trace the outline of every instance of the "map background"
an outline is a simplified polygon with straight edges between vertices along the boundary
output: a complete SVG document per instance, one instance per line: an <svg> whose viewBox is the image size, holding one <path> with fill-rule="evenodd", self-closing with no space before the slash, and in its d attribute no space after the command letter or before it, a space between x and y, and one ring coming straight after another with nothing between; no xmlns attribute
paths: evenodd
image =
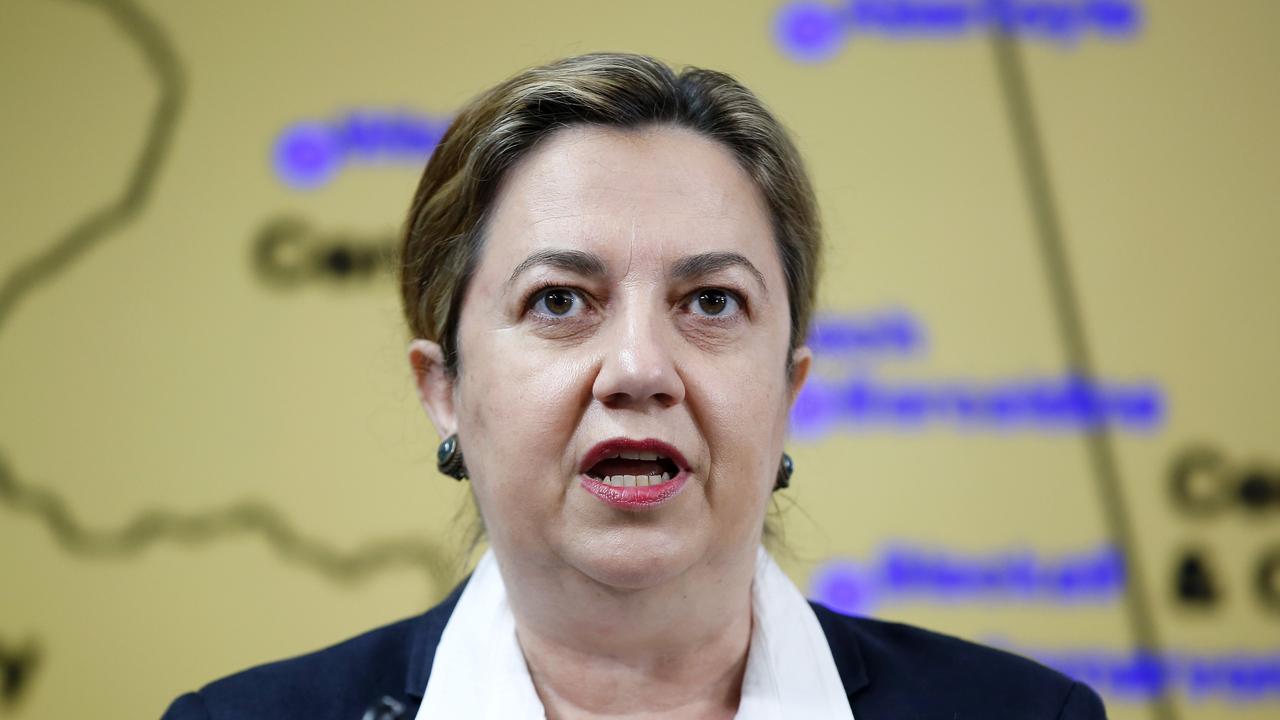
<svg viewBox="0 0 1280 720"><path fill-rule="evenodd" d="M827 64L791 61L770 38L777 2L633 4L255 3L187 4L13 0L0 9L0 164L5 195L0 264L5 277L124 191L165 99L165 82L122 19L142 15L172 49L170 88L178 88L171 138L137 210L0 318L1 449L8 475L59 496L83 526L110 531L153 507L191 517L247 500L272 509L294 531L343 555L382 538L409 538L439 549L441 582L416 565L389 565L343 581L286 555L256 532L226 532L200 542L156 541L119 556L67 551L40 514L0 505L0 640L5 648L36 641L41 658L20 698L0 712L22 718L157 716L175 694L247 665L312 649L429 607L462 572L461 523L467 489L434 472L435 436L413 397L394 287L388 278L361 283L312 282L288 292L264 284L249 262L255 236L270 219L295 214L323 232L376 236L396 230L418 170L350 167L321 189L303 192L282 185L270 166L271 145L285 126L362 107L403 108L442 117L516 68L591 49L631 50L732 72L760 95L794 132L818 188L829 240L821 307L843 312L900 303L926 321L930 352L885 371L888 376L992 378L1065 369L1066 361L991 46L984 38L945 41L857 39ZM1073 49L1023 41L1021 52L1095 370L1105 377L1158 379L1171 409L1159 434L1113 438L1155 628L1164 647L1201 651L1276 650L1280 619L1254 602L1248 576L1259 551L1280 541L1274 514L1191 523L1170 507L1164 478L1169 459L1190 441L1215 442L1234 461L1280 463L1277 302L1280 95L1274 2L1149 2L1145 27L1131 42L1084 39ZM1109 534L1082 438L940 430L837 435L790 447L798 469L785 524L791 555L778 558L803 589L815 566L829 557L867 558L888 537L978 553L1021 543L1049 555L1094 546ZM998 634L1029 647L1127 647L1132 633L1121 605L1077 608L919 604L885 607L878 613L976 639ZM1182 611L1167 588L1175 550L1192 543L1212 549L1226 597L1212 613ZM1254 718L1274 713L1276 705L1231 707L1174 698L1178 718ZM1140 704L1111 702L1113 718L1150 716Z"/></svg>

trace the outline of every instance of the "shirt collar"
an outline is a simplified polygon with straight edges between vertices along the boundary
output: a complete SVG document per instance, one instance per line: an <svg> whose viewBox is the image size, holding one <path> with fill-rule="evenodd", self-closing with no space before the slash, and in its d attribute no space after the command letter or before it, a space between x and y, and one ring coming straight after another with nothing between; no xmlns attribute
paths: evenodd
<svg viewBox="0 0 1280 720"><path fill-rule="evenodd" d="M453 592L430 616L436 616L419 626L416 647L435 647L435 653L417 653L409 670L410 692L423 697L416 720L441 717L518 718L541 720L545 716L519 646L505 588L492 550L486 551L469 580ZM846 691L821 624L800 592L762 547L758 549L753 586L753 627L737 720L779 720L796 717L854 720Z"/></svg>

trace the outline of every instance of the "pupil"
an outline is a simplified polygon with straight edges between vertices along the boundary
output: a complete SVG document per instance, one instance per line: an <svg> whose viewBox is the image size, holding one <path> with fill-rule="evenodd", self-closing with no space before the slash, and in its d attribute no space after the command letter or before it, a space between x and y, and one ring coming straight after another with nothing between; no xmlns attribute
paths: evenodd
<svg viewBox="0 0 1280 720"><path fill-rule="evenodd" d="M554 291L547 294L547 307L553 312L557 314L563 314L567 312L571 309L572 301L568 293L561 291Z"/></svg>
<svg viewBox="0 0 1280 720"><path fill-rule="evenodd" d="M710 314L718 314L724 309L725 299L723 293L715 292L702 292L699 297L699 302L702 309Z"/></svg>

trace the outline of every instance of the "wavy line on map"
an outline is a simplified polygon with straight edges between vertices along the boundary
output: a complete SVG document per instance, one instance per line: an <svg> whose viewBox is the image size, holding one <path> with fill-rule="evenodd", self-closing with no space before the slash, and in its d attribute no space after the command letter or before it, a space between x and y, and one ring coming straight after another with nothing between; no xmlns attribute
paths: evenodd
<svg viewBox="0 0 1280 720"><path fill-rule="evenodd" d="M75 0L101 7L127 37L141 48L148 69L156 76L160 90L143 148L136 161L124 190L117 199L90 213L73 226L50 246L18 265L0 286L0 332L19 303L42 285L47 284L110 234L132 221L149 199L159 168L170 147L183 101L184 85L180 61L158 26L132 3L125 0Z"/></svg>
<svg viewBox="0 0 1280 720"><path fill-rule="evenodd" d="M183 514L161 509L144 510L115 530L90 529L78 519L65 499L52 490L24 482L12 470L4 453L0 450L0 504L41 519L61 547L75 556L98 558L133 557L156 543L171 542L192 547L239 534L256 534L281 556L339 582L354 582L393 567L410 567L424 572L436 588L444 587L452 572L439 548L417 538L387 538L369 542L347 553L298 532L279 511L261 502L243 501L222 508ZM180 60L161 28L134 3L127 0L76 0L103 10L123 34L139 48L160 89L144 143L123 192L113 201L85 216L45 249L20 264L0 283L0 335L19 302L53 280L108 236L136 219L150 199L160 167L170 150L184 98L184 79Z"/></svg>
<svg viewBox="0 0 1280 720"><path fill-rule="evenodd" d="M166 541L184 545L200 545L238 534L256 534L284 558L309 568L335 581L352 582L393 567L410 567L424 572L437 588L444 586L451 571L440 559L444 556L438 549L417 538L388 538L366 543L348 552L341 551L317 539L301 535L276 509L261 503L244 500L222 508L184 514L162 509L144 510L118 529L96 530L87 528L70 509L67 501L51 490L24 483L17 478L5 458L0 453L0 501L20 513L32 515L40 519L63 549L76 556L96 558L119 558L139 555L153 545Z"/></svg>

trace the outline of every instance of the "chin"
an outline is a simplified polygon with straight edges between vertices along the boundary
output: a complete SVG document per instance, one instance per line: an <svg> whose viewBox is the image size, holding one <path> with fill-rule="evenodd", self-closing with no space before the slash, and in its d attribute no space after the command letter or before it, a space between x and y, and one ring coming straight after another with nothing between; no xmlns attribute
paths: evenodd
<svg viewBox="0 0 1280 720"><path fill-rule="evenodd" d="M579 571L603 585L620 590L641 590L661 585L678 577L698 563L705 554L702 544L682 533L672 534L665 529L653 528L630 528L605 531L577 542L567 558Z"/></svg>

